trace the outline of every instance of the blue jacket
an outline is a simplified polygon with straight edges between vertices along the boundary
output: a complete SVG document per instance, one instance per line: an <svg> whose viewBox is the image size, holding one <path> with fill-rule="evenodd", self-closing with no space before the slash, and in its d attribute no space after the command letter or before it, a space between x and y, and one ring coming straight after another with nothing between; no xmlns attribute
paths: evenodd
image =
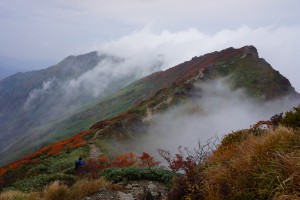
<svg viewBox="0 0 300 200"><path fill-rule="evenodd" d="M85 163L83 160L77 160L75 163L75 169L77 169L81 166L86 164Z"/></svg>

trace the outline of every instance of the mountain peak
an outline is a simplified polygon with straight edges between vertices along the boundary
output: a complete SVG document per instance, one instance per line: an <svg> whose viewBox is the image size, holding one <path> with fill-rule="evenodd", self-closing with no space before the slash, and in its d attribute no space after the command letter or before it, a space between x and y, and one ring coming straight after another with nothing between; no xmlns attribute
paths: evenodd
<svg viewBox="0 0 300 200"><path fill-rule="evenodd" d="M256 48L257 47L255 47L251 45L247 46L245 46L240 49L243 49L244 53L243 57L251 56L255 58L259 58L258 52Z"/></svg>

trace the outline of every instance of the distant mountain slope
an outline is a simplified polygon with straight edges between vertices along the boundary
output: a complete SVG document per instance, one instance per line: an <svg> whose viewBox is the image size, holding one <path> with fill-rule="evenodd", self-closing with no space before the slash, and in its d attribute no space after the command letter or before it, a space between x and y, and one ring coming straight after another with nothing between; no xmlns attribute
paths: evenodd
<svg viewBox="0 0 300 200"><path fill-rule="evenodd" d="M59 100L57 97L59 93L55 93L60 87L59 83L63 82L63 81L75 79L85 72L94 68L99 62L108 56L98 56L96 51L90 53L78 56L70 56L65 59L56 65L45 69L23 73L18 73L12 76L6 78L0 81L0 153L10 144L15 141L15 139L22 136L31 128L38 124L41 119L47 117L45 114L47 110L51 110L55 104L56 97L59 104ZM57 118L64 113L61 112L57 114ZM32 97L36 95L35 99Z"/></svg>
<svg viewBox="0 0 300 200"><path fill-rule="evenodd" d="M53 132L57 133L58 125L61 121L77 112L84 110L88 107L90 107L106 96L110 95L141 77L160 68L160 61L155 60L147 65L147 70L134 70L141 67L138 63L127 70L126 67L131 61L124 58L103 54L99 55L96 51L82 55L76 56L70 56L59 63L46 69L16 74L0 81L0 154L6 159L10 160L10 149L15 148L19 153L11 153L15 156L18 157L32 151L31 140L34 144L35 149L62 138L62 136L50 136L50 141L44 137ZM85 128L91 124L88 124L83 127ZM5 162L2 159L0 163Z"/></svg>
<svg viewBox="0 0 300 200"><path fill-rule="evenodd" d="M256 48L252 46L246 46L239 49L230 48L217 52L210 53L199 57L195 57L188 61L167 70L154 73L124 88L118 92L94 104L87 107L82 107L80 111L73 115L64 117L42 126L37 126L31 133L25 136L21 136L11 145L7 148L3 150L0 156L1 164L7 163L23 156L59 139L69 137L79 132L91 128L96 130L101 129L105 134L114 135L127 134L129 129L132 133L137 131L130 128L137 123L141 126L141 120L150 112L157 112L177 103L183 99L188 98L192 95L193 83L197 81L203 82L223 77L229 77L233 88L243 88L252 96L262 101L269 100L288 95L298 95L288 80L275 70L263 59L259 57ZM76 57L70 57L60 63L69 63L76 64ZM95 53L86 54L93 58L95 63L100 59ZM50 70L49 74L54 73L61 68L57 67ZM79 60L84 63L90 60L83 57ZM79 75L78 71L72 71L73 75ZM36 113L28 113L27 117L31 117ZM63 73L69 73L66 67ZM114 127L122 127L121 131ZM39 114L35 114L37 119ZM60 78L66 78L64 75ZM22 120L17 122L21 124Z"/></svg>

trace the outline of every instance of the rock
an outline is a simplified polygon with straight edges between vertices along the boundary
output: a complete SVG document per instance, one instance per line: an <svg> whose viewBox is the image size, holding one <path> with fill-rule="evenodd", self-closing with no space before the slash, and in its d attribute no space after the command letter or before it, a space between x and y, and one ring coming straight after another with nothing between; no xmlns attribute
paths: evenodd
<svg viewBox="0 0 300 200"><path fill-rule="evenodd" d="M140 187L140 185L138 184L133 183L131 186L134 188L135 187Z"/></svg>
<svg viewBox="0 0 300 200"><path fill-rule="evenodd" d="M128 190L131 190L133 186L130 184L129 184L124 187L124 188Z"/></svg>
<svg viewBox="0 0 300 200"><path fill-rule="evenodd" d="M132 194L130 193L127 194L119 191L117 194L119 196L120 200L135 200Z"/></svg>
<svg viewBox="0 0 300 200"><path fill-rule="evenodd" d="M147 187L150 192L155 192L157 190L157 186L151 182L150 181Z"/></svg>

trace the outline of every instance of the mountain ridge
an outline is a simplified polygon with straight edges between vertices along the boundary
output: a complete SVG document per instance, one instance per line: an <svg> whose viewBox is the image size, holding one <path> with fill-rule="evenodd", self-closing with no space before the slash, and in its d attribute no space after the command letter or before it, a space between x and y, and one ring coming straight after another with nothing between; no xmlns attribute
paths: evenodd
<svg viewBox="0 0 300 200"><path fill-rule="evenodd" d="M43 144L55 141L48 136L60 139L68 137L85 130L99 128L99 124L113 124L115 120L117 124L121 121L131 121L135 118L138 122L142 118L136 114L140 114L144 115L150 107L142 104L153 104L156 109L161 109L160 107L168 107L168 104L175 104L185 98L189 97L190 93L193 89L193 83L196 81L205 81L218 78L225 77L230 75L233 82L233 88L243 87L252 92L252 96L260 98L262 101L269 100L290 94L298 95L288 80L272 69L272 67L261 58L259 58L256 48L252 46L246 46L238 49L230 48L217 52L208 53L202 56L192 58L192 59L167 70L154 73L143 78L133 83L111 96L103 100L99 103L56 124L46 132L42 145L35 145L34 150L44 146ZM23 145L27 144L27 148L36 141L35 137L31 138L30 136L22 139ZM17 145L11 147L8 151L17 153L20 147ZM168 100L164 98L164 92L171 96ZM5 152L0 156L2 161L6 159ZM61 62L64 62L75 57L71 56ZM239 72L233 76L234 72ZM125 118L129 116L130 120Z"/></svg>

